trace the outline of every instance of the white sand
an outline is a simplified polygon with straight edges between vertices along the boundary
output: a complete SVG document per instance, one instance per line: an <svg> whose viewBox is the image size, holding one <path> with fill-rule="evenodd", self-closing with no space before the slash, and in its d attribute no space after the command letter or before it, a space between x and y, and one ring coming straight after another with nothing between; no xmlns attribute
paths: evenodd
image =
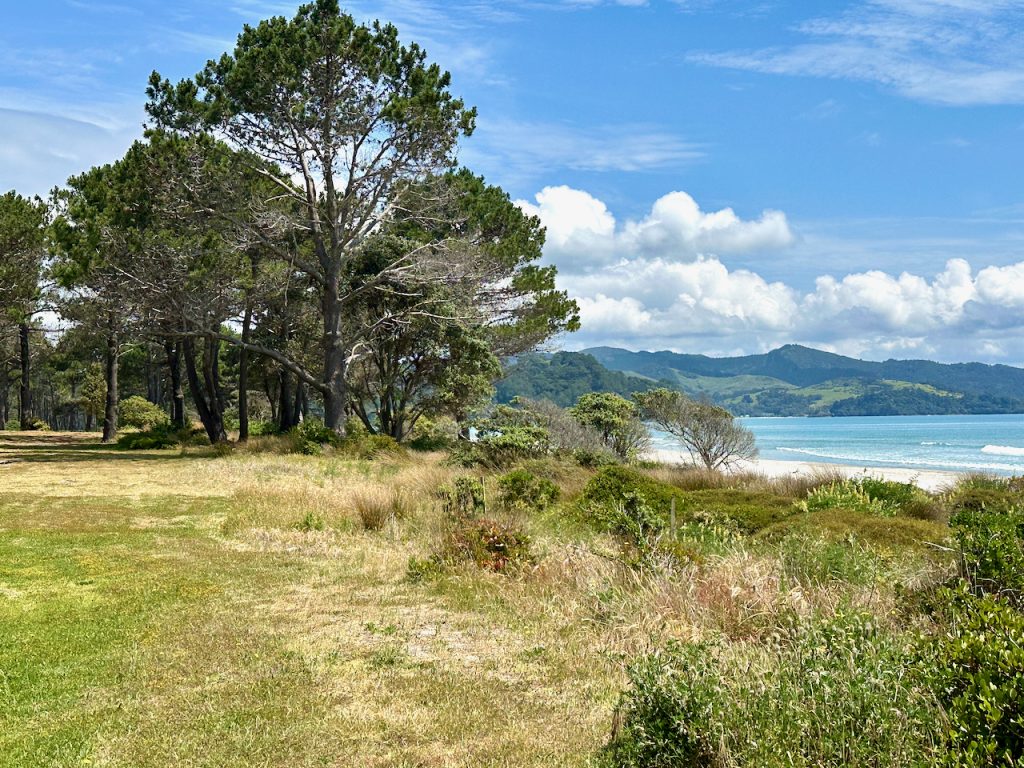
<svg viewBox="0 0 1024 768"><path fill-rule="evenodd" d="M927 491L938 491L955 483L960 475L951 471L923 470L899 467L863 467L825 463L760 459L742 462L733 470L755 472L771 477L779 477L787 475L808 475L824 471L839 471L849 477L868 476L899 482L912 483ZM651 451L651 458L667 464L689 464L690 460L687 454L669 450L660 449Z"/></svg>

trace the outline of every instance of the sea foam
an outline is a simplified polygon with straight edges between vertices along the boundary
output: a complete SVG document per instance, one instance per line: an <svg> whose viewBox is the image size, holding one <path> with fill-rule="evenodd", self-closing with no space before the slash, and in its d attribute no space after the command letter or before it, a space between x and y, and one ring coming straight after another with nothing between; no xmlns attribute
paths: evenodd
<svg viewBox="0 0 1024 768"><path fill-rule="evenodd" d="M986 445L981 450L982 453L995 455L1010 456L1024 456L1024 448L1020 447L995 445Z"/></svg>

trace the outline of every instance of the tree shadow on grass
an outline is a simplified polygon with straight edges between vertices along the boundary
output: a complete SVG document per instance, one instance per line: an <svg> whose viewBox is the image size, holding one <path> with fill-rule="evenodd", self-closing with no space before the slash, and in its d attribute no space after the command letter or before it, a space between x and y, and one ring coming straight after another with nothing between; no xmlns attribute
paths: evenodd
<svg viewBox="0 0 1024 768"><path fill-rule="evenodd" d="M176 449L137 451L120 450L113 444L102 444L97 435L86 433L8 432L0 432L0 464L25 462L36 463L54 463L92 461L166 461L192 458L196 456L184 456Z"/></svg>

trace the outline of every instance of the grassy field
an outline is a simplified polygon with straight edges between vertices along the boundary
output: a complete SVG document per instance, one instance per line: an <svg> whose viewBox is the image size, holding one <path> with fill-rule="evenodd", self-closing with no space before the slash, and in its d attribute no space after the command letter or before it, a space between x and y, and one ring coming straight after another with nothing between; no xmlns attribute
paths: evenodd
<svg viewBox="0 0 1024 768"><path fill-rule="evenodd" d="M270 455L222 458L165 451L126 454L68 434L0 436L0 766L333 765L581 765L606 734L615 695L622 681L613 645L594 648L591 628L570 622L543 581L524 583L493 574L455 573L439 583L411 584L405 577L407 561L434 523L432 509L418 509L405 526L364 533L353 500L398 485L430 491L450 473L430 459L389 464ZM309 512L326 522L323 531L297 529Z"/></svg>
<svg viewBox="0 0 1024 768"><path fill-rule="evenodd" d="M89 435L0 433L0 766L595 766L611 733L630 662L666 642L714 640L745 654L797 618L866 611L880 627L898 634L909 622L899 595L950 577L952 560L941 547L950 532L940 513L893 518L846 509L807 509L808 481L725 480L669 468L644 470L653 490L678 499L679 528L655 550L639 552L580 514L579 498L595 471L555 462L532 466L561 489L561 503L530 511L499 502L494 473L482 472L490 515L529 534L532 556L529 567L503 574L456 561L422 575L409 564L428 562L451 538L450 523L437 489L470 470L452 468L437 454L401 454L369 461L333 456L280 455L271 440L221 457L209 448L127 452L101 446Z"/></svg>

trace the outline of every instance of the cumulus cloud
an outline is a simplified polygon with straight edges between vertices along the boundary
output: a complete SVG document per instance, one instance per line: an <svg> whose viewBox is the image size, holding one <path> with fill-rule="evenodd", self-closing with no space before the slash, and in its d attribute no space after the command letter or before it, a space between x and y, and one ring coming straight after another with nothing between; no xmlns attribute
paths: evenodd
<svg viewBox="0 0 1024 768"><path fill-rule="evenodd" d="M783 248L791 244L794 238L784 214L778 211L766 211L756 220L743 220L730 208L705 213L690 195L684 192L673 192L657 200L644 218L619 225L605 204L585 191L560 186L545 188L535 196L534 202L517 201L522 209L540 218L548 229L549 255L556 259L561 256L573 258L564 266L577 271L592 266L599 266L616 259L660 257L674 261L691 261L704 253L730 254Z"/></svg>
<svg viewBox="0 0 1024 768"><path fill-rule="evenodd" d="M660 198L643 218L619 224L605 203L581 190L555 186L539 192L532 203L519 202L525 211L538 216L549 230L545 256L559 267L561 286L579 301L583 329L568 342L577 347L605 344L719 354L763 351L785 343L801 342L843 353L877 358L910 356L1024 362L1024 262L975 270L965 258L952 258L935 274L893 273L879 268L844 274L821 274L803 291L782 281L769 281L754 270L728 267L729 254L763 252L782 257L795 238L783 213L769 210L756 219L743 219L729 209L705 213L687 193L675 192ZM821 264L828 264L828 254L822 253Z"/></svg>

